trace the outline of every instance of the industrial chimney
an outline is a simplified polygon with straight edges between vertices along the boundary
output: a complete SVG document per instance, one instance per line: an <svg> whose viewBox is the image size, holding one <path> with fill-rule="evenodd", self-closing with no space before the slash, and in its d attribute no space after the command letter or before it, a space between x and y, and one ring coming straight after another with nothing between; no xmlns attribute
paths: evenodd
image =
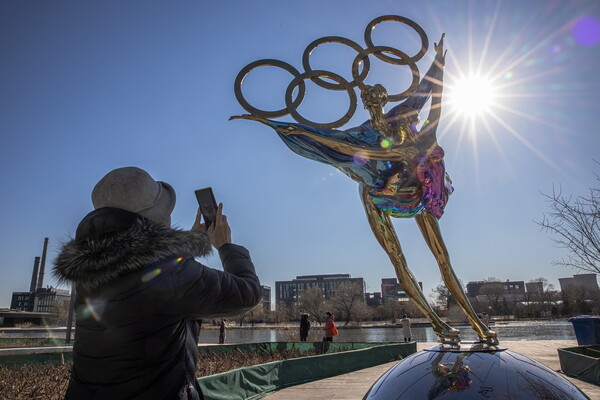
<svg viewBox="0 0 600 400"><path fill-rule="evenodd" d="M30 287L30 292L35 292L37 288L36 283L37 285L38 276L40 261L40 257L35 257L34 266Z"/></svg>
<svg viewBox="0 0 600 400"><path fill-rule="evenodd" d="M44 240L43 252L42 253L41 263L39 271L39 279L38 281L37 288L43 288L43 282L45 270L45 266L46 258L48 243L49 239L46 237Z"/></svg>

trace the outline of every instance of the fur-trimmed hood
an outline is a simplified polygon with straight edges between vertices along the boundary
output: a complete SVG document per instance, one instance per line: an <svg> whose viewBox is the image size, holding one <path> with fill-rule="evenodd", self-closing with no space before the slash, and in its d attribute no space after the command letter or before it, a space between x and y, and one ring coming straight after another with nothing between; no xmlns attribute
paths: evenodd
<svg viewBox="0 0 600 400"><path fill-rule="evenodd" d="M136 214L113 208L101 208L87 215L80 223L75 238L64 245L55 261L53 272L61 282L68 281L83 285L86 289L93 289L116 278L121 274L138 270L170 256L185 257L194 257L208 255L212 249L208 233L204 231L186 231L168 228Z"/></svg>

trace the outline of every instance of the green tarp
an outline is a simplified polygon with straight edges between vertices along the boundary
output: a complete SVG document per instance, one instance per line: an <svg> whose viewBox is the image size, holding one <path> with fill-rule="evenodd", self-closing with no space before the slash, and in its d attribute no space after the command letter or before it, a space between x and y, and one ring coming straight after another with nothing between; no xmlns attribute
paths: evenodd
<svg viewBox="0 0 600 400"><path fill-rule="evenodd" d="M352 342L265 342L263 343L258 343L240 344L199 346L199 353L226 354L232 351L241 351L245 353L259 353L263 352L270 353L287 350L295 350L301 353L305 353L310 351L314 351L319 354L335 352L355 350L374 347L382 344L380 343Z"/></svg>
<svg viewBox="0 0 600 400"><path fill-rule="evenodd" d="M235 369L224 373L207 376L198 379L206 400L257 399L273 391L290 386L347 373L361 369L404 358L416 351L416 342L385 344L378 343L308 342L275 342L273 343L261 343L230 345L199 346L198 351L202 354L226 354L232 351L271 353L284 350L296 350L303 354L313 350L319 355L302 357ZM47 362L58 363L73 359L71 352L49 354L39 347L38 354L13 355L0 357L0 367L17 367L25 363L34 364Z"/></svg>
<svg viewBox="0 0 600 400"><path fill-rule="evenodd" d="M347 373L403 358L417 351L415 342L405 343L380 345L362 343L366 348L357 350L319 355L285 360L236 369L224 373L203 377L198 379L205 400L229 400L258 399L273 391L286 387ZM351 343L329 343L329 352L335 346L354 345ZM311 342L304 345L312 345Z"/></svg>
<svg viewBox="0 0 600 400"><path fill-rule="evenodd" d="M600 385L600 346L581 346L569 348L558 349L558 352L561 369L566 375L590 382Z"/></svg>

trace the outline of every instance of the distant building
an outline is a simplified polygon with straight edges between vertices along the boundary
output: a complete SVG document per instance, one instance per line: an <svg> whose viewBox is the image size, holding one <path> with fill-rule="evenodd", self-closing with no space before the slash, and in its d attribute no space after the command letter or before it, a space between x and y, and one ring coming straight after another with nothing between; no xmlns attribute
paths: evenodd
<svg viewBox="0 0 600 400"><path fill-rule="evenodd" d="M71 297L70 292L66 290L49 287L44 288L43 285L45 273L45 263L49 239L45 238L41 257L35 257L29 292L13 292L10 306L11 310L32 313L37 313L41 315L55 311L55 306L63 306L69 303Z"/></svg>
<svg viewBox="0 0 600 400"><path fill-rule="evenodd" d="M50 287L48 288L38 288L35 294L34 299L34 304L33 311L38 312L52 312L54 306L63 303L67 303L71 300L71 296L68 290L60 289Z"/></svg>
<svg viewBox="0 0 600 400"><path fill-rule="evenodd" d="M508 297L524 297L525 293L525 285L524 281L511 281L507 280L506 282L496 281L474 281L467 283L467 297L472 298L482 295L490 294L493 291L495 295L504 295Z"/></svg>
<svg viewBox="0 0 600 400"><path fill-rule="evenodd" d="M568 278L559 278L559 282L561 287L561 291L564 292L577 287L580 288L584 288L587 294L594 294L600 292L600 288L598 284L597 274L591 273L587 274L577 274L572 277Z"/></svg>
<svg viewBox="0 0 600 400"><path fill-rule="evenodd" d="M13 292L11 302L10 309L20 311L33 311L33 307L34 303L33 297L34 293L32 292Z"/></svg>
<svg viewBox="0 0 600 400"><path fill-rule="evenodd" d="M276 307L283 305L290 306L298 302L299 293L311 287L319 287L321 290L325 299L329 299L333 296L340 285L353 284L360 285L364 294L365 290L365 283L363 278L352 278L350 274L329 274L327 275L314 275L298 276L294 279L290 281L275 281L276 299Z"/></svg>
<svg viewBox="0 0 600 400"><path fill-rule="evenodd" d="M271 286L261 285L262 292L263 298L262 302L264 309L265 313L266 311L267 313L271 311Z"/></svg>
<svg viewBox="0 0 600 400"><path fill-rule="evenodd" d="M544 290L543 286L543 282L537 281L533 281L531 282L525 283L526 288L526 292L529 294L536 296L543 294Z"/></svg>
<svg viewBox="0 0 600 400"><path fill-rule="evenodd" d="M383 305L383 300L382 293L380 292L376 292L372 293L366 293L365 296L366 304L371 307L375 307Z"/></svg>
<svg viewBox="0 0 600 400"><path fill-rule="evenodd" d="M408 294L404 290L396 278L383 278L381 281L381 290L382 302L385 303L392 301L399 302L397 301L406 302L410 300ZM418 283L422 291L423 287L422 282L418 282Z"/></svg>
<svg viewBox="0 0 600 400"><path fill-rule="evenodd" d="M69 302L71 297L69 291L51 287L46 288L38 288L33 292L13 292L10 309L18 311L41 312L52 312L55 305L59 305L60 303Z"/></svg>

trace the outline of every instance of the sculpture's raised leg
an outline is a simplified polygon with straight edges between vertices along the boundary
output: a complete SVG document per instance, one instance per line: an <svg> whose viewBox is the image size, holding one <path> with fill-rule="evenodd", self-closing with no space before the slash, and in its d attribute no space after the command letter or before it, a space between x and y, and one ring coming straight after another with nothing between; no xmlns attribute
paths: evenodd
<svg viewBox="0 0 600 400"><path fill-rule="evenodd" d="M364 185L360 185L361 198L372 230L377 239L388 255L395 269L397 277L404 290L407 294L430 321L435 332L440 338L442 343L457 344L460 342L459 331L451 327L446 323L436 314L427 301L416 280L409 269L393 226L389 216L383 212L372 203L369 196L369 188Z"/></svg>
<svg viewBox="0 0 600 400"><path fill-rule="evenodd" d="M466 315L471 325L481 340L491 345L498 344L496 332L490 330L478 317L466 296L451 265L448 252L442 237L437 218L425 209L423 212L415 217L417 223L430 249L434 255L439 266L444 283L460 307Z"/></svg>

